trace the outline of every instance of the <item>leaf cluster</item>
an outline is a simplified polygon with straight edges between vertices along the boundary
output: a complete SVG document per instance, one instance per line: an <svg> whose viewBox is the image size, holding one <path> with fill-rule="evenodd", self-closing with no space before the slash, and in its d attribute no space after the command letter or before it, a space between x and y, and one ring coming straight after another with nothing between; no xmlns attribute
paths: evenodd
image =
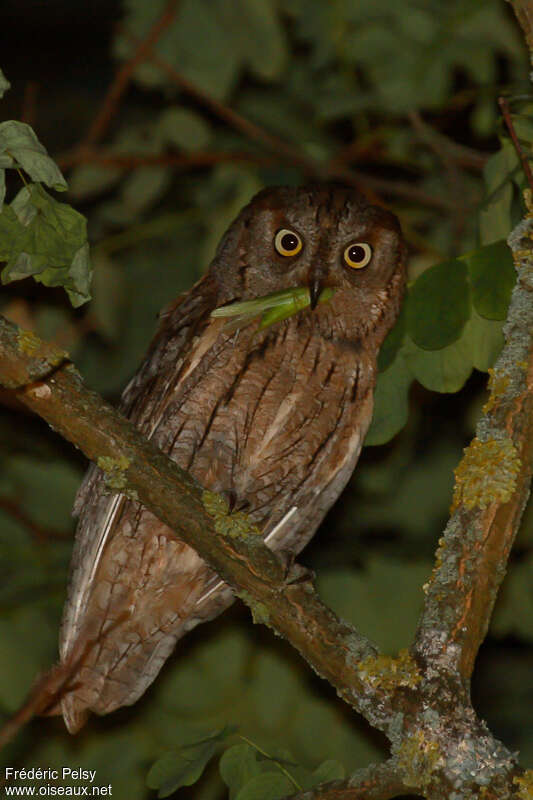
<svg viewBox="0 0 533 800"><path fill-rule="evenodd" d="M58 202L43 188L42 183L58 191L66 191L67 184L57 165L50 157L30 126L22 122L9 121L0 123L0 261L7 262L1 274L1 280L5 284L31 276L46 286L62 286L67 292L73 306L78 306L90 299L91 272L85 218L70 206ZM9 205L4 204L6 189L6 168L18 171L24 186ZM27 184L22 171L32 179L33 183Z"/></svg>
<svg viewBox="0 0 533 800"><path fill-rule="evenodd" d="M321 783L344 778L343 766L334 760L325 761L312 772L295 763L287 752L276 755L269 754L248 740L228 747L226 743L235 730L227 727L219 731L213 732L201 739L184 745L178 751L169 752L155 762L148 774L147 781L148 786L158 790L158 797L167 797L179 788L196 782L213 756L226 745L219 766L220 776L228 788L230 800L277 800L297 791L308 790Z"/></svg>
<svg viewBox="0 0 533 800"><path fill-rule="evenodd" d="M440 263L428 269L410 285L401 318L383 345L379 361L381 370L375 396L376 406L371 429L365 444L383 444L405 426L408 414L408 392L411 382L415 379L427 389L438 392L458 392L463 386L474 368L486 372L495 361L503 345L502 326L505 319L515 276L511 253L505 242L500 241L450 261Z"/></svg>

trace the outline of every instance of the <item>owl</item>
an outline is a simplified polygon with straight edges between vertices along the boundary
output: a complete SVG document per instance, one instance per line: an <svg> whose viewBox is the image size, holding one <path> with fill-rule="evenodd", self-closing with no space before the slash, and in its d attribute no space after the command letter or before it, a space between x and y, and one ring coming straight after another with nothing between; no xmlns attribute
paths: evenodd
<svg viewBox="0 0 533 800"><path fill-rule="evenodd" d="M306 545L352 474L371 420L378 348L397 318L405 284L405 248L397 219L389 212L369 204L353 189L335 185L263 189L240 213L222 239L207 274L165 312L145 360L123 393L120 410L156 445L209 490L224 494L233 510L244 510L273 550L295 555ZM60 657L70 676L52 713L62 713L69 732L77 732L91 711L102 715L135 702L153 681L178 641L189 629L220 614L233 600L232 592L198 555L140 503L107 490L102 472L92 465L77 496L75 511L79 515L68 594L60 634ZM255 322L236 329L212 311L230 304L254 299L296 287L308 287L307 307L265 328ZM327 302L318 302L326 288L330 290Z"/></svg>

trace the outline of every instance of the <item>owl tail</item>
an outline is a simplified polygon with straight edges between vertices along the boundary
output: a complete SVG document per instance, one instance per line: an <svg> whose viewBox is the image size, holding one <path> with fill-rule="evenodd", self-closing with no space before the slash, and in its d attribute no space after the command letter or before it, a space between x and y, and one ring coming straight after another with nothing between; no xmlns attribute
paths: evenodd
<svg viewBox="0 0 533 800"><path fill-rule="evenodd" d="M35 682L25 702L15 713L0 729L0 749L14 738L18 731L28 723L35 715L50 715L60 713L58 699L62 694L66 686L70 683L72 672L72 665L63 663L55 665Z"/></svg>
<svg viewBox="0 0 533 800"><path fill-rule="evenodd" d="M75 676L62 693L59 703L47 713L62 713L68 731L73 734L83 726L90 712L98 714L107 714L121 707L135 703L153 681L168 657L173 650L177 641L185 631L183 625L175 626L171 633L159 632L140 641L138 637L128 642L127 633L122 639L120 648L121 652L117 652L117 645L114 641L112 648L106 648L106 642L93 644L79 665Z"/></svg>
<svg viewBox="0 0 533 800"><path fill-rule="evenodd" d="M100 714L106 714L121 706L133 704L143 693L156 676L180 636L185 632L183 628L172 635L160 635L155 643L151 637L143 643L137 643L138 652L130 651L127 658L106 670L101 659L101 648L94 641L64 662L55 665L36 681L24 703L0 730L0 749L6 744L35 716L53 716L62 714L68 731L73 735L83 727L91 711ZM137 679L132 682L132 675Z"/></svg>

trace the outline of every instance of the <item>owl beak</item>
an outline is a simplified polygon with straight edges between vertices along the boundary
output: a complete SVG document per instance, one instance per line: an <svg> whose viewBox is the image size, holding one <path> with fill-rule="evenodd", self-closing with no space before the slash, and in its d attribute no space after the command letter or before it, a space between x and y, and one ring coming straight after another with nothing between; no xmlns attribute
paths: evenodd
<svg viewBox="0 0 533 800"><path fill-rule="evenodd" d="M316 307L323 288L323 275L320 269L313 269L309 277L310 306L313 311Z"/></svg>

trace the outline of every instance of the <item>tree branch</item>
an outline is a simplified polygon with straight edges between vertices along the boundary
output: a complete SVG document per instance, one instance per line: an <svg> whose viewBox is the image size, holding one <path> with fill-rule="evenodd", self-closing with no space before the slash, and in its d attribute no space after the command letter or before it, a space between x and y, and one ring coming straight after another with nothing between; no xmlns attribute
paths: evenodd
<svg viewBox="0 0 533 800"><path fill-rule="evenodd" d="M309 791L292 796L290 800L389 800L401 794L406 794L410 791L399 776L398 765L394 759L390 760L381 764L373 764L354 773L347 781L337 781L324 785L319 786Z"/></svg>
<svg viewBox="0 0 533 800"><path fill-rule="evenodd" d="M0 383L16 391L16 397L104 469L110 489L118 489L147 506L188 544L192 546L250 607L256 621L264 622L289 640L318 673L331 683L345 700L364 714L371 723L380 728L387 727L391 709L388 690L377 684L373 677L359 667L377 657L376 647L322 604L312 584L310 575L296 565L287 567L264 545L258 531L247 523L244 514L227 514L222 498L202 489L195 480L140 435L135 427L85 386L73 366L65 362L65 354L52 350L31 334L25 333L0 316Z"/></svg>
<svg viewBox="0 0 533 800"><path fill-rule="evenodd" d="M507 0L509 1L521 26L525 37L530 55L530 61L533 50L533 6L531 0Z"/></svg>
<svg viewBox="0 0 533 800"><path fill-rule="evenodd" d="M453 512L440 543L437 555L437 566L426 589L426 599L416 638L415 651L418 656L452 676L457 670L465 688L468 684L479 647L486 633L499 586L504 577L507 560L529 494L533 460L533 254L530 237L533 232L533 218L527 217L510 238L518 274L504 331L506 344L490 376L491 393L476 431L476 436L457 469Z"/></svg>

